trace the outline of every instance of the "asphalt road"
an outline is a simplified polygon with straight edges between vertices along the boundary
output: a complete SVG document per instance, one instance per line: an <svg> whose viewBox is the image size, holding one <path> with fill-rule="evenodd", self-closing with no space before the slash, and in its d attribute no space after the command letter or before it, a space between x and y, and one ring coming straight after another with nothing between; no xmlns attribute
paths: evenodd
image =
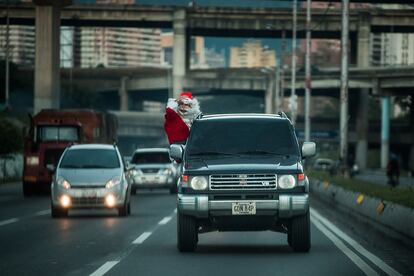
<svg viewBox="0 0 414 276"><path fill-rule="evenodd" d="M94 210L71 211L68 218L54 219L50 218L50 199L47 195L23 198L20 184L0 185L0 275L163 275L255 275L414 275L414 250L400 241L389 239L362 224L354 222L343 215L312 199L312 208L311 215L312 247L309 253L294 253L287 244L286 235L272 232L218 232L201 234L197 250L193 253L179 253L176 247L176 197L165 191L140 191L131 199L132 215L125 218L118 217L116 211Z"/></svg>

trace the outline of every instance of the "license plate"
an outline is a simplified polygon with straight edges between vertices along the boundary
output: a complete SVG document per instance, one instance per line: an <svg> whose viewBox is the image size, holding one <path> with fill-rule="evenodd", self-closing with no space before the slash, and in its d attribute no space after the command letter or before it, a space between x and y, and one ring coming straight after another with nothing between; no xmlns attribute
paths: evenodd
<svg viewBox="0 0 414 276"><path fill-rule="evenodd" d="M81 191L76 191L75 196L78 197L85 197L92 198L97 197L97 191L95 190L79 190Z"/></svg>
<svg viewBox="0 0 414 276"><path fill-rule="evenodd" d="M234 202L236 203L232 203L232 215L255 215L256 213L256 202Z"/></svg>

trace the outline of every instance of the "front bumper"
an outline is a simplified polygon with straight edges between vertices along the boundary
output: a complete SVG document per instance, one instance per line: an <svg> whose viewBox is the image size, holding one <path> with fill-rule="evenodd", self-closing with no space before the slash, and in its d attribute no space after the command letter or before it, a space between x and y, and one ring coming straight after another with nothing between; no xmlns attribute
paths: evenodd
<svg viewBox="0 0 414 276"><path fill-rule="evenodd" d="M135 175L133 178L133 184L135 188L169 188L173 185L175 184L174 177L170 175Z"/></svg>
<svg viewBox="0 0 414 276"><path fill-rule="evenodd" d="M126 190L120 189L121 188L113 189L100 188L92 189L79 189L73 188L65 190L63 189L58 189L54 191L52 187L52 202L54 206L61 206L60 198L65 195L69 196L71 203L68 209L98 208L116 208L121 207L125 204L126 196ZM115 198L115 205L112 207L108 207L105 202L105 197L112 194Z"/></svg>
<svg viewBox="0 0 414 276"><path fill-rule="evenodd" d="M178 194L178 209L181 214L189 215L201 218L206 218L210 216L223 216L232 214L232 203L241 202L240 200L209 200L208 195L188 195ZM257 215L275 216L279 218L288 218L305 214L309 211L309 198L308 194L288 194L286 195L279 195L279 200L247 200L250 202L254 201L256 204Z"/></svg>

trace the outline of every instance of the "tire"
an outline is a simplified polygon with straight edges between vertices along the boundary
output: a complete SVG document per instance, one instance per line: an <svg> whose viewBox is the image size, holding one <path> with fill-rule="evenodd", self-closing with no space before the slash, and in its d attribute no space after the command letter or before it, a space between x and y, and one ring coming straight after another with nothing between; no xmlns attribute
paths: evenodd
<svg viewBox="0 0 414 276"><path fill-rule="evenodd" d="M25 197L29 197L33 195L34 193L34 188L32 183L23 182L23 194Z"/></svg>
<svg viewBox="0 0 414 276"><path fill-rule="evenodd" d="M289 229L287 235L287 241L289 246L292 246L292 233L291 229Z"/></svg>
<svg viewBox="0 0 414 276"><path fill-rule="evenodd" d="M52 218L54 218L67 217L68 215L68 209L61 208L57 207L54 207L52 203L51 206L51 214Z"/></svg>
<svg viewBox="0 0 414 276"><path fill-rule="evenodd" d="M122 207L119 207L118 210L118 214L120 217L124 217L128 215L128 206L126 202L125 203Z"/></svg>
<svg viewBox="0 0 414 276"><path fill-rule="evenodd" d="M127 214L130 215L131 213L131 204L129 200L127 207Z"/></svg>
<svg viewBox="0 0 414 276"><path fill-rule="evenodd" d="M307 252L310 250L311 246L310 220L310 215L309 211L305 215L293 218L291 224L291 246L295 252ZM289 235L288 238L289 240Z"/></svg>
<svg viewBox="0 0 414 276"><path fill-rule="evenodd" d="M136 195L136 188L133 188L132 186L131 191L131 195Z"/></svg>
<svg viewBox="0 0 414 276"><path fill-rule="evenodd" d="M177 227L177 247L180 252L192 252L196 249L198 240L198 232L196 219L194 217L183 215L178 212Z"/></svg>
<svg viewBox="0 0 414 276"><path fill-rule="evenodd" d="M174 182L174 185L170 188L169 192L171 193L169 194L177 194L178 191L177 186Z"/></svg>

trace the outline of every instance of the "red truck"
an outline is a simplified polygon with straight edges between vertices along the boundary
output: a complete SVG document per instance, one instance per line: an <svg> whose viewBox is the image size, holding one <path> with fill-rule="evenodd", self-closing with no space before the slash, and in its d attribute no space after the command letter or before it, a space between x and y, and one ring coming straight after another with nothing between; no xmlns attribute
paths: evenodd
<svg viewBox="0 0 414 276"><path fill-rule="evenodd" d="M23 192L24 196L30 196L41 187L50 187L53 171L56 167L60 157L67 146L72 144L93 143L114 143L117 138L117 119L113 114L89 110L68 110L44 109L31 118L30 127L25 137L23 177Z"/></svg>

